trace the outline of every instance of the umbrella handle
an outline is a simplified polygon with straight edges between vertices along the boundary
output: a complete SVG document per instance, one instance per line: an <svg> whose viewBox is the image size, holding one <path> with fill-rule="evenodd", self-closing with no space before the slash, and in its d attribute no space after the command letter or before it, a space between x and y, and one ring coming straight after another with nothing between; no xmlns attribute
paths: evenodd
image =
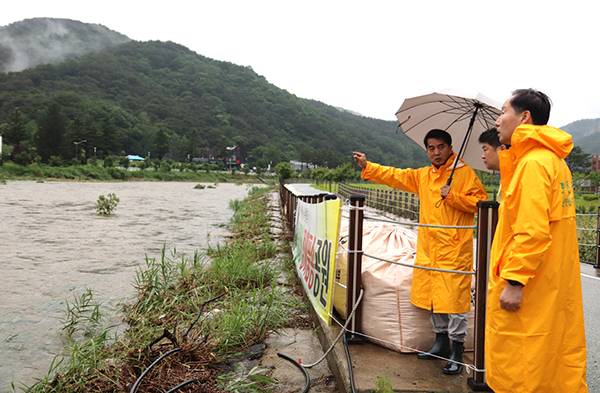
<svg viewBox="0 0 600 393"><path fill-rule="evenodd" d="M445 198L443 195L440 200L436 203L435 207L438 208L440 207L442 203ZM446 185L449 186L451 185L452 181L452 174L447 181Z"/></svg>
<svg viewBox="0 0 600 393"><path fill-rule="evenodd" d="M444 197L443 197L436 203L435 207L438 208L441 206L444 199Z"/></svg>

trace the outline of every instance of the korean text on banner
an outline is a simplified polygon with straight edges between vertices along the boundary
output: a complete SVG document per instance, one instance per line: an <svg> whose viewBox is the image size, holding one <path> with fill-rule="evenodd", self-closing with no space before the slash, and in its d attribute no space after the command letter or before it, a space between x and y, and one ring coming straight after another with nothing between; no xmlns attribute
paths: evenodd
<svg viewBox="0 0 600 393"><path fill-rule="evenodd" d="M314 204L310 204L299 200L296 212L296 221L293 245L294 260L298 274L302 282L306 293L318 315L329 324L331 324L330 314L333 308L333 293L335 281L335 267L340 221L341 199Z"/></svg>

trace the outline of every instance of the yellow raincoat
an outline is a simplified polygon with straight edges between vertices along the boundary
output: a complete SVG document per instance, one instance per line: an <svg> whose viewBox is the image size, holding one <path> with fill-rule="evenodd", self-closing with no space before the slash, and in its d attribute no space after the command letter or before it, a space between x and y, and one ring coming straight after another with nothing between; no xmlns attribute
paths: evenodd
<svg viewBox="0 0 600 393"><path fill-rule="evenodd" d="M486 377L488 385L497 393L537 392L570 393L587 392L586 379L586 351L580 271L571 173L564 160L573 147L570 135L554 127L523 125L515 130L511 139L512 147L500 153L502 200L491 255L486 328ZM514 280L524 284L521 308L516 311L507 311L500 308L499 298L508 280Z"/></svg>
<svg viewBox="0 0 600 393"><path fill-rule="evenodd" d="M487 193L473 170L460 160L454 173L451 191L440 206L436 208L436 203L441 200L440 188L447 183L456 155L452 154L446 163L438 169L433 166L416 169L400 169L369 163L362 173L363 178L401 190L418 194L420 199L420 222L424 224L454 226L472 226L474 222L474 214L477 210L476 203L481 200L487 200ZM411 303L418 307L440 313L467 313L470 309L472 275L437 272L414 268L411 295ZM444 269L468 271L473 271L473 230L419 227L415 265Z"/></svg>

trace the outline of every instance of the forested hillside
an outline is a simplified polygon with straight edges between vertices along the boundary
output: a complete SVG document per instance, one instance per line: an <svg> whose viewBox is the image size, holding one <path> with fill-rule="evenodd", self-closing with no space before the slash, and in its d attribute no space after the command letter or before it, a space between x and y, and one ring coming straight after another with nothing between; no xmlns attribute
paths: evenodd
<svg viewBox="0 0 600 393"><path fill-rule="evenodd" d="M580 146L585 153L592 154L600 154L600 119L583 119L571 123L561 128L563 130L571 134L573 138L573 142L576 146Z"/></svg>
<svg viewBox="0 0 600 393"><path fill-rule="evenodd" d="M228 146L240 146L243 161L260 166L295 159L332 167L351 161L351 151L358 150L365 152L371 160L402 167L428 164L424 150L400 133L396 134L396 122L376 120L350 114L318 102L301 99L269 83L250 68L206 58L172 42L138 42L130 41L57 64L45 64L19 72L0 74L0 126L4 134L4 143L22 143L33 155L38 154L45 163L53 156L74 157L74 142L86 140L79 148L89 157L96 146L98 158L110 154L135 154L145 157L150 153L152 158L165 157L180 161L199 156L206 147L221 152Z"/></svg>

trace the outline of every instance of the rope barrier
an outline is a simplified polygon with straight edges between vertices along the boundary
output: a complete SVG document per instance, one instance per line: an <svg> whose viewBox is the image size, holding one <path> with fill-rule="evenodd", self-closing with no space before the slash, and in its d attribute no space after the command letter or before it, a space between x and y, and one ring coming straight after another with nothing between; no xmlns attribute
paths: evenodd
<svg viewBox="0 0 600 393"><path fill-rule="evenodd" d="M467 226L449 226L443 225L425 224L413 222L402 222L391 220L392 219L385 220L371 216L367 217L364 217L372 220L384 222L395 224L399 224L409 226L436 228L461 229L475 229L476 227L475 225ZM368 211L365 206L361 207L357 207L352 205L348 205L348 210L359 210Z"/></svg>
<svg viewBox="0 0 600 393"><path fill-rule="evenodd" d="M362 251L356 250L350 250L346 249L343 245L339 244L338 243L338 247L343 249L350 253L363 253L362 255L369 258L406 267L419 269L439 272L446 273L473 275L477 272L474 271L463 271L447 269L442 269L404 263L396 261L389 260L367 254Z"/></svg>
<svg viewBox="0 0 600 393"><path fill-rule="evenodd" d="M418 353L427 353L420 350L403 345L365 334L347 329L347 323L343 326L333 315L329 314L333 321L339 326L341 330L341 334L345 332L365 337L366 338L384 343L391 345L396 346ZM433 354L429 354L432 356L442 360L451 361L464 366L468 371L485 372L485 369L478 369L475 365L471 364L457 362L448 358L441 357Z"/></svg>

